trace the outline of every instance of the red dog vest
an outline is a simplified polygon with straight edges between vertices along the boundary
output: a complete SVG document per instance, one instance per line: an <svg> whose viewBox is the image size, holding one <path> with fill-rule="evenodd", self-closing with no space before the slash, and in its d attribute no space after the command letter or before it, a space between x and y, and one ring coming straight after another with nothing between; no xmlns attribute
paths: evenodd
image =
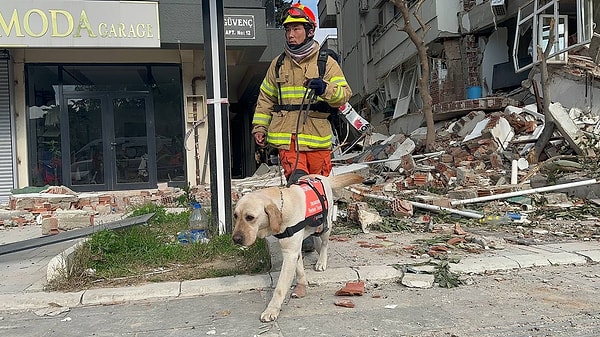
<svg viewBox="0 0 600 337"><path fill-rule="evenodd" d="M305 219L294 226L286 228L282 233L273 235L279 239L290 237L307 226L313 227L317 227L321 226L314 235L318 235L328 230L328 228L321 225L326 224L324 220L326 219L329 206L325 195L323 183L319 178L303 178L294 184L301 187L305 194L306 205L305 208Z"/></svg>

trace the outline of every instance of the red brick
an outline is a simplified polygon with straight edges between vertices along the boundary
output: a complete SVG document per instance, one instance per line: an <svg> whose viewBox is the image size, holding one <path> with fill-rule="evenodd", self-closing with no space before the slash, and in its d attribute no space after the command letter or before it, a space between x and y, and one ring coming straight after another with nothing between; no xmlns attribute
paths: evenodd
<svg viewBox="0 0 600 337"><path fill-rule="evenodd" d="M58 218L53 217L49 219L50 223L50 230L58 230Z"/></svg>
<svg viewBox="0 0 600 337"><path fill-rule="evenodd" d="M346 285L335 293L336 296L362 296L364 292L364 282L362 281L358 281L356 282L347 282Z"/></svg>
<svg viewBox="0 0 600 337"><path fill-rule="evenodd" d="M427 184L427 174L419 173L415 173L413 177L414 180L414 184L417 186L423 186Z"/></svg>

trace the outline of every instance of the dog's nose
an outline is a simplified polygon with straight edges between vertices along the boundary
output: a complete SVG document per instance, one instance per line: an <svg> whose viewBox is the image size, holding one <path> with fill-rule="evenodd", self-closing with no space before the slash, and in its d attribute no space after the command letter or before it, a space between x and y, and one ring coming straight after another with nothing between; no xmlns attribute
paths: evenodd
<svg viewBox="0 0 600 337"><path fill-rule="evenodd" d="M242 245L243 241L243 236L241 234L237 234L235 232L232 238L234 243L237 244Z"/></svg>

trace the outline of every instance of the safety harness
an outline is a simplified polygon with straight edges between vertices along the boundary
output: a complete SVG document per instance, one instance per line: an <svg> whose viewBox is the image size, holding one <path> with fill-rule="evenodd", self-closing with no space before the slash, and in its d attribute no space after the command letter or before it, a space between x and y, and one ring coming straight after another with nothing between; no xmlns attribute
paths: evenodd
<svg viewBox="0 0 600 337"><path fill-rule="evenodd" d="M274 105L273 110L277 112L282 111L309 110L307 108L311 110L323 112L329 112L331 108L327 103L323 102L319 102L315 104L303 105L298 104L296 105L286 105L282 104L281 80L279 82L280 74L280 69L286 56L285 52L282 52L279 56L276 62L275 69L275 77L278 81L277 80L278 90L278 104ZM330 52L324 48L319 51L317 62L319 78L323 78L325 71L328 58Z"/></svg>
<svg viewBox="0 0 600 337"><path fill-rule="evenodd" d="M313 235L319 235L329 230L326 220L329 206L325 197L323 182L318 178L303 178L294 184L300 186L304 192L306 197L306 204L305 219L293 226L286 228L281 234L273 234L276 238L281 239L293 236L296 233L302 230L306 227L320 227Z"/></svg>

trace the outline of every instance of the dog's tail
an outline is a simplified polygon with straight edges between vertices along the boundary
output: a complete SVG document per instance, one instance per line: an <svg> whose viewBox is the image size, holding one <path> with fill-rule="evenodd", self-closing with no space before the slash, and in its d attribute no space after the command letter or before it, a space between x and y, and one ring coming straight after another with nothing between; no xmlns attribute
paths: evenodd
<svg viewBox="0 0 600 337"><path fill-rule="evenodd" d="M353 173L348 173L335 176L329 176L328 179L330 185L333 190L345 187L354 184L361 183L365 180L361 175Z"/></svg>

